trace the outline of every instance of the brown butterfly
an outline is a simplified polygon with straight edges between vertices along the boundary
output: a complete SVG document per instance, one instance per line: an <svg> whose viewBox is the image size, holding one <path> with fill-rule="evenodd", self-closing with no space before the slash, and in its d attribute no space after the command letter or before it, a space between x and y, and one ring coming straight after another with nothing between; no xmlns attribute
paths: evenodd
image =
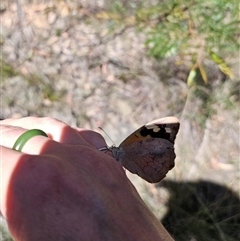
<svg viewBox="0 0 240 241"><path fill-rule="evenodd" d="M127 169L131 172L138 175L144 179L149 182L154 183L161 181L166 175L168 171L174 167L174 160L176 156L174 150L174 142L180 126L179 120L175 117L167 117L163 118L157 119L146 124L138 129L130 135L117 147L114 146L107 149L112 151L113 157L123 165Z"/></svg>

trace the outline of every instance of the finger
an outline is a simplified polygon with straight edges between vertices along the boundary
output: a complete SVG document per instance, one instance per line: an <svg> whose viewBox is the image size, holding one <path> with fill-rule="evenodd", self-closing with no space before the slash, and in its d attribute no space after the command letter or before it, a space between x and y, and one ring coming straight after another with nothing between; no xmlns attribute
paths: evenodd
<svg viewBox="0 0 240 241"><path fill-rule="evenodd" d="M98 133L94 131L89 130L81 128L74 128L79 134L80 135L90 144L98 149L102 147L107 146L107 145L103 137Z"/></svg>
<svg viewBox="0 0 240 241"><path fill-rule="evenodd" d="M59 146L61 144L47 137L39 135L40 136L35 136L28 139L24 145L21 151L22 152L30 154L38 154L42 153L42 148L48 144L48 152L53 151L51 152L55 153L61 149ZM16 141L21 135L27 131L27 130L20 127L7 126L1 125L1 132L0 145L12 149Z"/></svg>
<svg viewBox="0 0 240 241"><path fill-rule="evenodd" d="M0 164L2 172L1 173L1 177L0 194L1 192L0 199L0 209L2 214L6 217L6 203L7 193L8 183L10 182L11 176L13 172L17 166L19 161L23 155L27 156L28 155L18 152L14 151L8 148L1 146L0 147L0 154L1 152Z"/></svg>
<svg viewBox="0 0 240 241"><path fill-rule="evenodd" d="M47 154L48 153L57 155L62 156L67 150L67 146L62 144L70 144L68 143L63 143L61 144L49 138L42 136L35 136L28 139L24 145L21 151L25 153L38 155L37 154L43 153ZM97 149L102 146L107 145L101 135L93 131L86 130L77 128L76 132L80 137L77 139L82 138L81 143L85 143L79 145L80 141L75 141L74 144L78 149L82 146L86 146L88 145ZM13 148L15 142L21 135L27 131L27 130L21 127L16 126L0 125L1 129L0 145L10 148Z"/></svg>
<svg viewBox="0 0 240 241"><path fill-rule="evenodd" d="M33 117L24 117L26 118L16 119L6 119L0 122L0 124L4 125L8 125L21 127L25 129L38 129L42 130L47 133L48 136L52 139L58 142L70 144L72 144L89 145L90 144L86 141L84 139L79 133L68 125L60 121L53 118L45 117L41 118Z"/></svg>
<svg viewBox="0 0 240 241"><path fill-rule="evenodd" d="M104 138L98 133L94 131L89 130L81 128L75 128L82 137L89 143L93 146L97 148L98 149L106 147L107 148L103 151L101 151L102 153L107 154L107 155L112 157L112 151L108 148Z"/></svg>

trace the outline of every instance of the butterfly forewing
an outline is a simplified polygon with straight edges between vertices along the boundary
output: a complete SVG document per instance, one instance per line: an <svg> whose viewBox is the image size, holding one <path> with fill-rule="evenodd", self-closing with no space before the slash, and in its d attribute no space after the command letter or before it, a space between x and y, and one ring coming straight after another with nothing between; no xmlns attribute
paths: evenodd
<svg viewBox="0 0 240 241"><path fill-rule="evenodd" d="M168 140L174 144L175 139L180 125L178 119L175 117L167 117L158 119L152 121L141 127L134 132L125 139L119 146L126 146L132 143L137 142L141 140L153 138L160 138Z"/></svg>

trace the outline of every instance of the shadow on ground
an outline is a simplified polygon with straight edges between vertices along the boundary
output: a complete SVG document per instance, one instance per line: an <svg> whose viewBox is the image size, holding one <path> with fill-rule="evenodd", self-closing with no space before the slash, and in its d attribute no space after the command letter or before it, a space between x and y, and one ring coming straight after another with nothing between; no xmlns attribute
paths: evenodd
<svg viewBox="0 0 240 241"><path fill-rule="evenodd" d="M158 187L163 187L169 190L170 196L168 203L165 205L170 209L168 211L161 221L168 231L169 231L176 241L235 241L240 240L240 200L236 193L225 187L214 183L205 181L191 182L162 181Z"/></svg>

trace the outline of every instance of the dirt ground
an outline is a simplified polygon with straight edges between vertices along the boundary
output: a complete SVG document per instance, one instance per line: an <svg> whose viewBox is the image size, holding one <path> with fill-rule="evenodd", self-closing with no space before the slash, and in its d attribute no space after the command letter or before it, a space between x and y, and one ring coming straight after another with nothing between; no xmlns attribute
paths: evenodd
<svg viewBox="0 0 240 241"><path fill-rule="evenodd" d="M185 196L186 190L193 190L195 194L203 187L205 193L212 193L220 187L233 196L235 201L232 212L236 214L234 224L235 232L240 226L239 196L240 192L239 161L240 135L239 106L238 101L233 93L233 86L237 86L235 80L227 80L222 84L208 90L213 98L208 104L212 110L211 115L204 119L206 103L195 95L194 88L190 88L185 84L188 72L188 64L176 65L177 55L159 62L146 56L145 35L132 28L121 29L109 34L110 25L105 20L96 18L96 8L84 1L69 1L10 1L4 0L1 7L1 22L2 28L1 41L2 57L5 67L9 64L6 75L3 71L1 82L1 118L28 116L50 116L61 120L73 126L79 126L95 130L101 133L111 146L111 141L97 128L101 126L117 145L127 136L138 127L154 119L172 115L178 117L181 124L175 145L177 158L175 167L167 176L164 182L155 185L147 183L136 175L128 174L130 178L147 204L160 220L166 220L166 216L174 209L170 210L173 197L178 197L176 205L190 201L180 197ZM199 238L195 233L188 236L190 240L208 240ZM220 224L220 229L224 233L224 229ZM235 240L224 238L220 240ZM213 80L218 80L216 75Z"/></svg>

